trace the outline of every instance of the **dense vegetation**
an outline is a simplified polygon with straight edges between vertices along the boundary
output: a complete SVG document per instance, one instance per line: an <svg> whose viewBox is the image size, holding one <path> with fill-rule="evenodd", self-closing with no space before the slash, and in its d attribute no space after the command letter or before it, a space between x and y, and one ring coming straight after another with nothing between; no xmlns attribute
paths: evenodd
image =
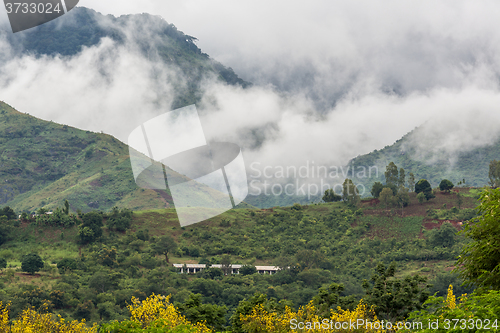
<svg viewBox="0 0 500 333"><path fill-rule="evenodd" d="M476 195L464 193L463 209L443 208L443 203L453 194L439 195L424 204L426 208L441 217L441 221L427 216L401 216L398 211L388 210L381 204L371 206L369 201L358 203L357 207L338 202L305 206L299 205L269 210L242 209L234 210L205 222L183 228L179 227L174 210L132 212L116 208L108 212L71 213L65 206L50 215L43 214L22 220L4 218L5 242L0 249L0 256L6 259L8 267L3 271L0 298L4 305L10 302L10 316L15 319L29 305L40 312L43 307L68 319L103 323L112 320L126 321L129 316L127 305L133 297L143 300L152 294L168 295L184 316L192 322L205 319L209 327L218 330L231 323L237 331L245 322L235 322L240 313L251 316L251 309L260 302L278 302L266 311L277 311L287 306L297 309L315 299L315 307L324 312L338 305L347 311L359 311L361 297L376 305L375 289L379 278L407 280L404 276L419 273L421 277L410 278L420 287L402 312L394 312L397 318L419 308L427 294L446 295L448 284L453 284L459 293L472 291L461 286L462 281L457 274L449 271L465 243L464 238L456 234L456 228L443 221L460 215L474 205ZM220 268L210 268L193 275L180 274L167 263L167 259L171 262L212 264L225 262L246 264L248 268L239 275L224 275ZM23 255L36 252L43 260L43 267L33 275L21 273ZM252 267L259 264L273 264L286 268L274 275L259 275ZM405 212L414 207L421 208L414 193L410 193L410 202ZM430 223L438 228L423 228ZM391 267L389 273L384 269L380 265ZM430 282L430 290L424 286ZM7 215L12 210L4 209Z"/></svg>

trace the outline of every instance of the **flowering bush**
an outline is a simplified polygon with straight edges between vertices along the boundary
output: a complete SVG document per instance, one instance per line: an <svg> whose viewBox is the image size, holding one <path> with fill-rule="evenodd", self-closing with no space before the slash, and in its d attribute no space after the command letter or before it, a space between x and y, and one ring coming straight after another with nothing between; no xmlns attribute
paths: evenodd
<svg viewBox="0 0 500 333"><path fill-rule="evenodd" d="M374 307L369 307L361 300L354 311L344 310L338 307L336 311L332 311L329 318L323 318L318 315L318 312L312 301L305 306L299 308L297 312L292 311L290 307L286 306L284 312L272 311L267 311L262 303L255 306L250 315L240 315L240 319L243 324L242 327L245 332L254 333L267 332L274 333L295 332L297 331L306 332L388 332L381 329L375 329L375 327L382 327L381 323L378 319L374 311ZM342 323L356 323L358 319L371 322L371 326L353 330L342 328ZM339 329L335 329L335 323L341 326Z"/></svg>
<svg viewBox="0 0 500 333"><path fill-rule="evenodd" d="M9 323L9 305L4 306L2 302L0 302L0 332L5 333L97 333L97 325L95 324L91 327L87 327L84 320L80 321L66 321L62 318L60 316L56 317L52 314L48 313L40 313L30 308L23 310L21 314L11 323Z"/></svg>
<svg viewBox="0 0 500 333"><path fill-rule="evenodd" d="M141 301L134 297L132 299L132 304L127 306L131 314L130 320L121 322L114 322L103 326L101 332L118 333L147 332L164 333L162 332L177 333L208 333L212 331L203 323L191 324L185 317L180 314L173 304L169 302L170 296L162 296L153 294L145 300Z"/></svg>

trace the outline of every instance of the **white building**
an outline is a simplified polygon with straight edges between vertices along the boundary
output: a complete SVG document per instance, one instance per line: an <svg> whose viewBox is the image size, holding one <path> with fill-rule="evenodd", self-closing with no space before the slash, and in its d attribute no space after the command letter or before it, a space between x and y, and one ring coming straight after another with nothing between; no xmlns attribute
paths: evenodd
<svg viewBox="0 0 500 333"><path fill-rule="evenodd" d="M197 273L201 271L206 268L206 264L173 264L173 268L174 267L180 270L180 273ZM280 268L276 266L255 266L258 273L263 274L275 274ZM231 269L231 274L239 274L239 269L244 265L238 264L230 265ZM209 267L218 268L222 268L222 264L214 264Z"/></svg>

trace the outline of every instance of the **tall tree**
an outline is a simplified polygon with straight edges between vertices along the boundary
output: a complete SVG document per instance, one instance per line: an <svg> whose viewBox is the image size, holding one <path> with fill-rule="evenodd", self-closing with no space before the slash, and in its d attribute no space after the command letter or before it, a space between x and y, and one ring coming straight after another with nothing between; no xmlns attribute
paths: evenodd
<svg viewBox="0 0 500 333"><path fill-rule="evenodd" d="M412 193L414 191L415 187L415 177L413 173L411 172L410 171L409 176L408 183L409 189Z"/></svg>
<svg viewBox="0 0 500 333"><path fill-rule="evenodd" d="M347 205L355 207L359 203L360 199L359 192L357 188L350 178L346 178L343 184L343 189L342 198L343 200Z"/></svg>
<svg viewBox="0 0 500 333"><path fill-rule="evenodd" d="M394 197L393 193L391 189L386 187L380 192L379 201L383 203L386 208L387 209L394 201Z"/></svg>
<svg viewBox="0 0 500 333"><path fill-rule="evenodd" d="M492 160L489 165L489 173L490 185L495 188L500 186L500 161L494 160ZM465 179L464 182L465 184Z"/></svg>
<svg viewBox="0 0 500 333"><path fill-rule="evenodd" d="M410 201L409 195L408 191L409 192L408 188L405 187L401 185L398 187L398 191L396 196L396 200L398 204L398 205L401 209L402 214L403 216L403 209L408 205Z"/></svg>
<svg viewBox="0 0 500 333"><path fill-rule="evenodd" d="M66 215L69 215L69 202L66 200L65 199L64 205L65 207L63 211Z"/></svg>
<svg viewBox="0 0 500 333"><path fill-rule="evenodd" d="M165 255L165 259L168 264L169 262L168 254L173 251L177 249L177 244L173 238L174 237L172 237L168 235L167 236L163 236L159 238L156 242L153 247L153 251L158 254L163 255Z"/></svg>
<svg viewBox="0 0 500 333"><path fill-rule="evenodd" d="M389 165L386 166L386 172L384 173L386 181L386 184L392 184L397 186L399 179L398 169L394 162L390 162Z"/></svg>
<svg viewBox="0 0 500 333"><path fill-rule="evenodd" d="M481 215L473 219L467 223L463 231L459 232L472 239L463 248L457 262L456 268L464 280L469 285L475 285L482 289L491 289L500 290L500 243L498 240L500 233L500 189L484 189L480 196L480 203L477 209Z"/></svg>
<svg viewBox="0 0 500 333"><path fill-rule="evenodd" d="M402 168L400 168L399 172L398 187L401 186L403 186L404 188L406 180L405 179L405 170Z"/></svg>
<svg viewBox="0 0 500 333"><path fill-rule="evenodd" d="M371 193L374 198L378 198L380 194L384 187L382 183L380 182L375 182L372 187L371 192Z"/></svg>

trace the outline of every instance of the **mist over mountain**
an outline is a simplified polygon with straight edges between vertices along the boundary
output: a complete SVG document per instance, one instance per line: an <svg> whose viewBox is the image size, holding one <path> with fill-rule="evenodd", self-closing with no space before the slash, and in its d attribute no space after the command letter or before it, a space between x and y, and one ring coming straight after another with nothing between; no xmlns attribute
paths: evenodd
<svg viewBox="0 0 500 333"><path fill-rule="evenodd" d="M250 6L243 17L235 3L226 8L242 21L233 23L234 28L222 30L223 15L204 5L189 13L193 16L188 20L174 10L168 13L158 4L155 11L164 17L142 14L117 16L100 14L90 9L78 7L60 19L14 36L6 29L1 38L0 95L6 102L37 117L92 131L109 133L125 143L130 131L146 121L173 108L197 103L207 141L229 141L243 148L247 170L282 167L300 168L307 165L345 167L351 159L391 145L418 126L427 125L406 144L415 147L416 159L433 162L433 155L446 155L451 162L460 154L489 145L497 139L500 123L497 118L499 97L497 45L497 33L492 24L497 5L490 4L492 9L479 8L485 19L480 22L468 13L466 0L452 10L446 6L436 6L436 16L430 15L420 4L407 8L396 4L385 14L367 15L375 9L368 4L360 11L348 4L324 5L315 2L308 7L294 3L277 18L278 4L272 4L262 16L262 25L244 24L261 12ZM217 62L214 58L237 69L238 74ZM183 33L166 21L179 22ZM299 180L304 183L318 182L307 177ZM331 19L324 19L320 12L331 13ZM340 177L329 183L335 185L344 181ZM273 184L289 181L274 177ZM254 172L249 177L262 181ZM93 7L106 9L107 3Z"/></svg>

